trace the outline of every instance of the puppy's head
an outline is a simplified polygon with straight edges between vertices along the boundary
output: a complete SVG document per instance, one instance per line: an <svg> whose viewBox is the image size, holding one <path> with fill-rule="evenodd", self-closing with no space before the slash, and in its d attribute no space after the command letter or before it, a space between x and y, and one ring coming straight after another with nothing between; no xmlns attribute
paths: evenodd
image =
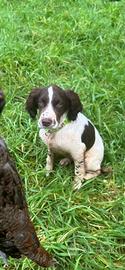
<svg viewBox="0 0 125 270"><path fill-rule="evenodd" d="M78 96L76 93L70 90L64 91L59 87L55 85L49 87L43 88L33 89L29 95L27 100L26 103L26 108L32 118L35 118L38 109L39 114L39 118L38 123L39 123L39 127L44 128L58 128L62 123L65 117L67 116L69 120L75 120L77 116L78 112L82 112L82 105Z"/></svg>
<svg viewBox="0 0 125 270"><path fill-rule="evenodd" d="M1 113L5 105L5 97L2 90L0 90L0 113Z"/></svg>

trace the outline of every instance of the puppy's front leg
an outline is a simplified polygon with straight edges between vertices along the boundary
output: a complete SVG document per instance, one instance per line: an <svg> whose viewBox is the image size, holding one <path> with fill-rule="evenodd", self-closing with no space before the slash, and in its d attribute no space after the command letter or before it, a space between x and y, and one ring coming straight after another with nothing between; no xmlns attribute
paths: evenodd
<svg viewBox="0 0 125 270"><path fill-rule="evenodd" d="M46 175L48 176L51 171L52 173L54 162L54 154L50 148L48 148L48 152L46 160L46 171L47 171Z"/></svg>
<svg viewBox="0 0 125 270"><path fill-rule="evenodd" d="M46 132L46 130L42 128L41 128L39 132L39 135L43 142L47 145L48 145L48 141L50 134L49 132Z"/></svg>
<svg viewBox="0 0 125 270"><path fill-rule="evenodd" d="M54 155L52 151L49 147L49 142L51 134L44 129L40 129L39 135L42 140L48 147L48 152L46 160L46 169L47 173L46 171L46 176L50 175L49 174L53 169Z"/></svg>

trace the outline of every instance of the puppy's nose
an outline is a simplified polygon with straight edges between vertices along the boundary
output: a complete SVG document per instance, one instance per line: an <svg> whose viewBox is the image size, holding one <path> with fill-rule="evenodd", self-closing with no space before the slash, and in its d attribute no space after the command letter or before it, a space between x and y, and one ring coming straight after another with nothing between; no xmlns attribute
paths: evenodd
<svg viewBox="0 0 125 270"><path fill-rule="evenodd" d="M42 119L42 124L44 127L48 127L52 124L52 120L49 118L46 118Z"/></svg>

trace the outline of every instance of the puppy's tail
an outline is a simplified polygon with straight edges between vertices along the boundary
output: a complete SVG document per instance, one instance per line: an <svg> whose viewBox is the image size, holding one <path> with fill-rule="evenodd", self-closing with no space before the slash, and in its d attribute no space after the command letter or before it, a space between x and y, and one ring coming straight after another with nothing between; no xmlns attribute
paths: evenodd
<svg viewBox="0 0 125 270"><path fill-rule="evenodd" d="M101 167L101 173L103 174L107 174L112 173L112 167L110 166L108 167Z"/></svg>

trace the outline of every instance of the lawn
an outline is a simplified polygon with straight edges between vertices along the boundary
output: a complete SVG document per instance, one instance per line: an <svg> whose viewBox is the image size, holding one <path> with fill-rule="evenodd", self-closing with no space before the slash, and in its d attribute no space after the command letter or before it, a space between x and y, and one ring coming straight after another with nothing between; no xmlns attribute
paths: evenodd
<svg viewBox="0 0 125 270"><path fill-rule="evenodd" d="M125 1L77 0L47 0L12 0L0 0L0 86L6 94L6 107L0 119L0 135L5 138L11 153L16 163L22 179L31 216L41 243L46 249L53 253L59 264L56 270L125 270L125 142ZM46 86L53 83L65 89L74 89L80 96L84 108L84 112L95 124L99 130L105 142L105 152L104 165L112 167L113 173L109 175L103 175L85 182L79 191L74 192L72 188L73 178L73 167L61 168L57 162L54 173L47 179L45 173L45 164L47 149L38 136L37 122L30 119L28 114L25 110L25 101L31 89L35 86ZM16 260L9 258L9 270L40 269L37 265L25 258ZM0 270L4 269L0 260Z"/></svg>

